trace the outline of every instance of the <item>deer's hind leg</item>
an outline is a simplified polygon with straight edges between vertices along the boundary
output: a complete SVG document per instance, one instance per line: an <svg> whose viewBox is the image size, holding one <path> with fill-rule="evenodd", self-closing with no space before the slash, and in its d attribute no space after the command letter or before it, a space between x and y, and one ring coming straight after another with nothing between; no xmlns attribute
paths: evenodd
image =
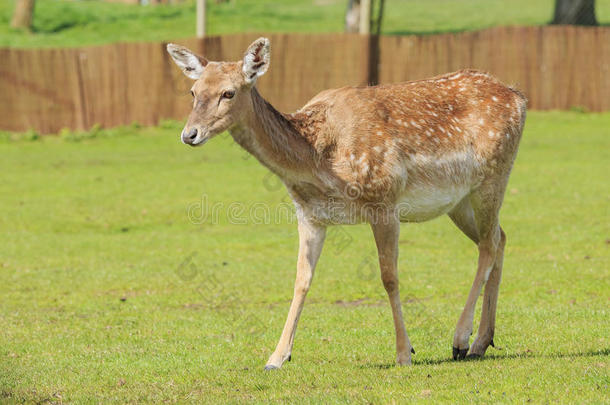
<svg viewBox="0 0 610 405"><path fill-rule="evenodd" d="M474 216L474 211L470 202L470 196L466 196L448 215L458 228L476 244L478 245L479 241L479 235Z"/></svg>
<svg viewBox="0 0 610 405"><path fill-rule="evenodd" d="M500 242L498 247L494 264L485 286L484 294L481 317L477 335L469 352L468 357L479 357L483 356L490 345L494 346L493 340L495 328L495 320L498 294L502 271L503 263L503 256L506 239L505 233L500 226Z"/></svg>
<svg viewBox="0 0 610 405"><path fill-rule="evenodd" d="M503 249L505 237L499 225L498 216L503 194L503 187L500 191L496 187L482 188L474 192L460 203L449 215L456 225L472 240L478 245L479 257L476 275L465 306L457 324L453 342L453 359L460 359L465 358L469 348L469 338L472 333L475 307L477 299L481 292L483 285L486 284L484 301L479 332L470 352L472 356L482 356L489 345L493 343L493 334L495 322L495 312L502 265Z"/></svg>

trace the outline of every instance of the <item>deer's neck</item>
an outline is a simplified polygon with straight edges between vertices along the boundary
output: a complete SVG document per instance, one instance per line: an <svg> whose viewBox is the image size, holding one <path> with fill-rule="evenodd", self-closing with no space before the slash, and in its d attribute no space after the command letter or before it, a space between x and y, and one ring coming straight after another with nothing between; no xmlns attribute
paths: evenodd
<svg viewBox="0 0 610 405"><path fill-rule="evenodd" d="M235 141L281 178L297 175L307 170L313 158L313 148L294 126L289 117L278 111L259 94L255 87L251 92L251 107L242 123L232 128L230 132Z"/></svg>

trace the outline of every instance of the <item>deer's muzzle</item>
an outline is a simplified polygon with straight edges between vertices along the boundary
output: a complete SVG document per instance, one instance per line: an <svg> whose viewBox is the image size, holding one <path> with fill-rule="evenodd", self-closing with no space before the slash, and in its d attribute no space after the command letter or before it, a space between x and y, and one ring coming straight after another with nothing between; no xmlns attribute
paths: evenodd
<svg viewBox="0 0 610 405"><path fill-rule="evenodd" d="M182 132L181 139L183 143L192 146L197 146L203 144L208 139L201 129L196 127L194 127L189 129L185 128Z"/></svg>

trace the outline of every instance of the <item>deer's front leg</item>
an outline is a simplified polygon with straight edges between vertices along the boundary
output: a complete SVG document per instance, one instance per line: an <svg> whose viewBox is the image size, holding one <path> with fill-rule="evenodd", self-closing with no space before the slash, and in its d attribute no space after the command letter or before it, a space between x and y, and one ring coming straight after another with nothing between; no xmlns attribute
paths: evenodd
<svg viewBox="0 0 610 405"><path fill-rule="evenodd" d="M396 337L397 363L400 365L407 365L411 364L411 353L414 352L408 337L404 324L399 293L399 285L397 271L398 247L398 241L400 229L400 223L394 215L389 215L385 218L378 218L371 224L378 250L382 281L388 295L392 310Z"/></svg>
<svg viewBox="0 0 610 405"><path fill-rule="evenodd" d="M326 232L326 228L309 222L305 219L300 219L298 224L299 240L299 251L297 265L297 272L294 289L294 293L286 322L280 339L274 352L270 357L265 367L266 370L280 368L285 361L290 359L296 328L303 306L306 295L310 287L315 267L321 252L325 237Z"/></svg>

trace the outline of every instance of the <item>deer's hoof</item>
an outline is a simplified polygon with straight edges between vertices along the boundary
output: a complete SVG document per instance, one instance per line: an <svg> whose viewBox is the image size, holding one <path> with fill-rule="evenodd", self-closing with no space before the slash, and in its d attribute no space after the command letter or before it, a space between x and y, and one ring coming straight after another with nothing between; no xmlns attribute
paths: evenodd
<svg viewBox="0 0 610 405"><path fill-rule="evenodd" d="M274 365L266 365L264 368L265 371L267 371L279 369L280 368Z"/></svg>
<svg viewBox="0 0 610 405"><path fill-rule="evenodd" d="M466 358L469 360L478 360L482 359L483 356L479 354L475 353L471 353L466 356Z"/></svg>
<svg viewBox="0 0 610 405"><path fill-rule="evenodd" d="M468 348L464 349L460 349L455 347L453 347L453 359L456 360L460 360L465 359L468 351Z"/></svg>

